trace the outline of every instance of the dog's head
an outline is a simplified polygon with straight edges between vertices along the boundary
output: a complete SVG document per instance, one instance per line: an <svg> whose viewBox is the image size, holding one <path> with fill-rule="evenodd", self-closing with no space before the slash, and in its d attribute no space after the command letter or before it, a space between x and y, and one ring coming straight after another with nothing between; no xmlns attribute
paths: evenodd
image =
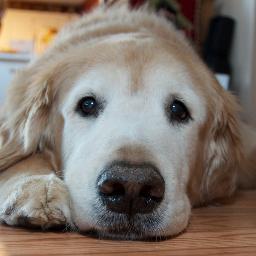
<svg viewBox="0 0 256 256"><path fill-rule="evenodd" d="M82 231L96 231L99 235L117 238L140 239L173 235L183 231L188 224L191 206L207 203L212 200L233 194L236 184L236 170L240 163L240 137L236 118L237 106L233 96L221 89L211 74L180 36L162 19L139 11L131 13L113 10L106 13L99 11L88 18L84 18L64 30L51 48L45 54L17 76L10 89L2 119L2 148L0 154L0 168L4 169L19 160L36 152L47 153L57 173L63 176L71 194L73 222Z"/></svg>

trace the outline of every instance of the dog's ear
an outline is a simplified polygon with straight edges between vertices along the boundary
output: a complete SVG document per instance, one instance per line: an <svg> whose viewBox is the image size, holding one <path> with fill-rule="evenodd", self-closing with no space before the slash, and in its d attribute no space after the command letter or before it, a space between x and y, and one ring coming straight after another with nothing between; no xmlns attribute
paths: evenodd
<svg viewBox="0 0 256 256"><path fill-rule="evenodd" d="M0 151L0 171L5 169L29 155L41 150L45 143L47 143L47 128L49 113L54 95L53 89L51 85L51 79L49 70L44 70L36 65L31 65L31 66L18 73L14 79L7 94L6 100L1 112L1 117L0 136L1 140Z"/></svg>
<svg viewBox="0 0 256 256"><path fill-rule="evenodd" d="M208 122L209 126L207 128L205 139L203 154L203 171L200 191L201 203L206 203L213 200L231 196L236 189L237 185L237 178L239 169L243 160L242 145L240 131L240 124L238 120L239 105L238 105L234 96L227 92L219 88L218 88L216 97L213 100L213 106L210 107L209 111L210 113Z"/></svg>

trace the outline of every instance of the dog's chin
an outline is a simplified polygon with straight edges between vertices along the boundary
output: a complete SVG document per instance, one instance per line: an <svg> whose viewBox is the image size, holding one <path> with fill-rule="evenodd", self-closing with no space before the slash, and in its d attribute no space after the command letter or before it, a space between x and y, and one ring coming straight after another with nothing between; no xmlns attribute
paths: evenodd
<svg viewBox="0 0 256 256"><path fill-rule="evenodd" d="M158 217L151 214L147 216L143 215L139 215L131 217L127 217L126 215L122 214L106 214L99 217L96 226L86 231L80 231L80 233L88 236L95 237L100 239L123 240L129 240L152 241L160 241L168 239L168 238L160 227L160 221Z"/></svg>
<svg viewBox="0 0 256 256"><path fill-rule="evenodd" d="M124 231L116 230L97 230L93 229L85 232L80 232L81 234L95 238L107 240L117 240L122 241L126 240L135 241L140 241L157 242L164 241L170 238L170 236L154 235L142 232L141 233L133 232L129 230L122 230Z"/></svg>

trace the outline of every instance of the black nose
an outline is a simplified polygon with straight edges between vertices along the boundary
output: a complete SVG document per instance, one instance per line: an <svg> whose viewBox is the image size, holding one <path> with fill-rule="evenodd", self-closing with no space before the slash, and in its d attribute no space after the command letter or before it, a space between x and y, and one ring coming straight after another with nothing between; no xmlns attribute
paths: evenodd
<svg viewBox="0 0 256 256"><path fill-rule="evenodd" d="M120 162L116 162L105 169L99 177L97 184L100 196L107 209L113 212L122 213L132 215L139 213L143 214L152 212L160 203L163 200L165 188L165 184L162 177L155 167L149 164L134 165Z"/></svg>

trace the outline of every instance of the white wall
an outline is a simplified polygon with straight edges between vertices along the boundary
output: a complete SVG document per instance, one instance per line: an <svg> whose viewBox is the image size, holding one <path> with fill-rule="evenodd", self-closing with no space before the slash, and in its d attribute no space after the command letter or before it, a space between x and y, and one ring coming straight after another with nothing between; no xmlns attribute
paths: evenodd
<svg viewBox="0 0 256 256"><path fill-rule="evenodd" d="M232 87L239 96L242 105L244 110L244 118L252 123L256 124L256 54L256 0L216 0L216 6L217 12L224 15L228 15L234 18L236 22L235 38L231 56L231 63L233 70L233 76Z"/></svg>

